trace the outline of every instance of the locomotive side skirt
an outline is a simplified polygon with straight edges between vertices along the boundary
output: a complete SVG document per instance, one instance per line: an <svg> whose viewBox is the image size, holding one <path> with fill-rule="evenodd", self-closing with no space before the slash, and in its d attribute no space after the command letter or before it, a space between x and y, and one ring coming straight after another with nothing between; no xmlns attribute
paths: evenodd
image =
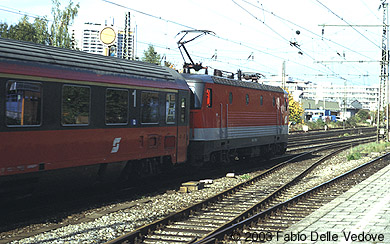
<svg viewBox="0 0 390 244"><path fill-rule="evenodd" d="M285 135L288 129L288 126L285 125L281 126L256 126L234 127L229 127L222 129L226 132L221 133L221 128L197 128L191 129L190 134L193 136L192 141L208 141L219 140L225 134L229 135L225 139L230 139L251 138L268 136L281 135Z"/></svg>

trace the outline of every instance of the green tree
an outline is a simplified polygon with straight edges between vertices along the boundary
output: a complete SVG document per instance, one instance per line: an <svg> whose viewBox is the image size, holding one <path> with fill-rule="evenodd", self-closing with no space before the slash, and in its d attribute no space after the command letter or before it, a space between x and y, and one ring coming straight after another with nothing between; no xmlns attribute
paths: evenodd
<svg viewBox="0 0 390 244"><path fill-rule="evenodd" d="M27 16L23 16L20 20L18 24L9 26L5 23L0 23L0 36L4 38L33 42L41 44L48 44L47 20L46 17L40 18L36 18L33 24L30 23Z"/></svg>
<svg viewBox="0 0 390 244"><path fill-rule="evenodd" d="M364 110L359 110L357 114L355 115L357 123L358 122L366 122L366 120L371 118L369 112L370 111Z"/></svg>
<svg viewBox="0 0 390 244"><path fill-rule="evenodd" d="M34 42L41 44L49 44L49 35L50 37L48 30L48 20L45 15L45 17L41 18L37 18L34 20L33 27L35 31L36 35L36 39Z"/></svg>
<svg viewBox="0 0 390 244"><path fill-rule="evenodd" d="M69 1L69 5L63 10L60 9L60 4L59 0L52 0L53 8L52 6L53 23L49 30L48 18L45 16L41 18L36 18L32 24L28 20L27 15L21 18L18 24L14 25L9 25L6 23L0 23L0 37L24 41L28 41L36 43L50 45L67 48L71 48L71 38L69 32L69 26L73 23L74 19L77 15L79 7L79 3L74 6L72 0Z"/></svg>
<svg viewBox="0 0 390 244"><path fill-rule="evenodd" d="M63 10L60 9L61 4L60 4L59 0L52 0L52 13L54 21L50 29L50 45L54 46L67 48L71 48L71 37L69 33L69 26L73 24L74 18L78 15L79 3L74 6L72 0L69 1L69 5Z"/></svg>
<svg viewBox="0 0 390 244"><path fill-rule="evenodd" d="M8 33L9 27L7 23L0 23L0 37L6 38L10 38L8 36Z"/></svg>
<svg viewBox="0 0 390 244"><path fill-rule="evenodd" d="M157 64L160 64L161 55L157 53L152 45L149 45L148 49L144 51L144 55L141 60L145 62Z"/></svg>

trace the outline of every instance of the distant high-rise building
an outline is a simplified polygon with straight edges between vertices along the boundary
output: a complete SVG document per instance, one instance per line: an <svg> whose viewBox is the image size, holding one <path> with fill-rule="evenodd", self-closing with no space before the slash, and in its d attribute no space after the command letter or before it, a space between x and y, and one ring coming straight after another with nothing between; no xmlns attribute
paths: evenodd
<svg viewBox="0 0 390 244"><path fill-rule="evenodd" d="M125 23L125 28L123 32L121 33L123 42L122 49L121 47L122 58L127 59L134 59L135 57L134 38L134 31L132 31L131 20L131 16L130 12L126 12ZM119 47L118 49L118 57L119 55ZM119 35L118 38L119 40Z"/></svg>
<svg viewBox="0 0 390 244"><path fill-rule="evenodd" d="M375 111L377 107L379 94L379 85L349 85L335 84L323 82L317 84L309 81L295 80L290 77L286 77L286 87L293 96L295 101L300 101L300 99L311 99L317 101L321 100L329 102L338 102L341 109L344 108L344 99L346 108L350 108L355 107L353 103L357 101L361 104L362 108ZM261 81L267 84L278 86L282 86L282 78L278 76L275 76Z"/></svg>
<svg viewBox="0 0 390 244"><path fill-rule="evenodd" d="M114 56L120 58L131 59L135 59L134 42L134 31L131 27L131 19L130 12L126 13L126 17L123 29L114 26L113 21L109 27L106 20L105 24L93 23L88 22L72 30L72 44L73 48L90 53ZM114 41L111 43L103 43L102 36L106 38L104 41L108 40L106 34L112 35L110 34L115 35Z"/></svg>
<svg viewBox="0 0 390 244"><path fill-rule="evenodd" d="M129 37L125 31L119 31L117 35L117 57L134 60L135 56L134 47L134 41L133 43L134 38L132 32L131 32ZM126 37L127 35L127 39Z"/></svg>
<svg viewBox="0 0 390 244"><path fill-rule="evenodd" d="M79 46L80 50L90 53L102 54L103 56L105 52L104 48L104 44L100 41L100 31L105 27L101 24L93 23L86 23L83 25L82 32L82 40L80 44L79 42Z"/></svg>
<svg viewBox="0 0 390 244"><path fill-rule="evenodd" d="M117 56L121 58L124 58L124 40L125 32L123 31L119 31L117 34Z"/></svg>

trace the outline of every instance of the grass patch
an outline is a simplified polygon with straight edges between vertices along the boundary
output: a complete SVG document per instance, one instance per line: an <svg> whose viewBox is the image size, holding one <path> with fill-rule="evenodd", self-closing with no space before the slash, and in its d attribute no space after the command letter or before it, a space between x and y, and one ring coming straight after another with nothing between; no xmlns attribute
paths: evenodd
<svg viewBox="0 0 390 244"><path fill-rule="evenodd" d="M249 180L251 178L249 174L243 174L245 175L241 175L240 178L244 180Z"/></svg>
<svg viewBox="0 0 390 244"><path fill-rule="evenodd" d="M368 154L372 152L380 152L384 151L387 147L390 147L390 143L388 142L382 142L378 143L374 142L373 143L363 144L364 145L359 145L353 148L351 148L350 152L347 156L347 160L356 160L361 158L363 154Z"/></svg>
<svg viewBox="0 0 390 244"><path fill-rule="evenodd" d="M348 161L353 160L357 160L361 158L361 153L359 152L353 152L347 155L347 159Z"/></svg>

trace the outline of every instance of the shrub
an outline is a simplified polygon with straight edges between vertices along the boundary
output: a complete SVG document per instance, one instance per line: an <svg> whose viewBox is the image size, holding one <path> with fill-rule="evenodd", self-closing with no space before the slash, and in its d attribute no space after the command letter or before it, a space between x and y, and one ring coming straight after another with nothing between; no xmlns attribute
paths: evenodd
<svg viewBox="0 0 390 244"><path fill-rule="evenodd" d="M361 158L361 156L360 152L354 152L352 153L347 155L347 159L348 161L352 160L356 160Z"/></svg>

